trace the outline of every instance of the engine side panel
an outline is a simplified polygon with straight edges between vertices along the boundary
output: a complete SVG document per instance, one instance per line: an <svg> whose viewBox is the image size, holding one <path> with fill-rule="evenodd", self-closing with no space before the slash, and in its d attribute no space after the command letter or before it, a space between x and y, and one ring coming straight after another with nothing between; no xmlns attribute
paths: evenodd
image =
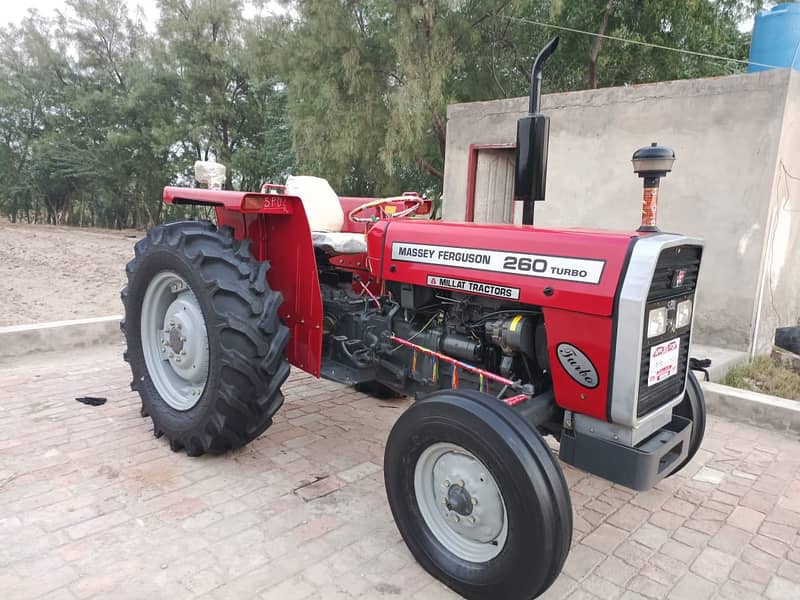
<svg viewBox="0 0 800 600"><path fill-rule="evenodd" d="M551 308L544 308L543 313L547 335L548 355L556 403L562 408L606 421L609 382L612 336L612 318Z"/></svg>
<svg viewBox="0 0 800 600"><path fill-rule="evenodd" d="M377 222L368 235L369 269L387 281L395 281L495 297L580 313L610 316L618 283L632 235L578 230L560 231L527 227L398 220Z"/></svg>

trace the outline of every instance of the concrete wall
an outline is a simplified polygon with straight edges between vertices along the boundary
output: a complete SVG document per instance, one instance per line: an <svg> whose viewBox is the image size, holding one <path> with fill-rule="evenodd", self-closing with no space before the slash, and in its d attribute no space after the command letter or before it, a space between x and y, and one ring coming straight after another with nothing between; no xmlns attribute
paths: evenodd
<svg viewBox="0 0 800 600"><path fill-rule="evenodd" d="M658 216L661 229L704 237L707 243L699 290L696 342L749 351L754 343L761 351L769 345L775 324L794 323L800 315L800 236L799 189L797 180L790 180L792 208L778 199L787 179L779 175L780 160L793 175L800 173L800 73L782 69L762 73L549 95L543 97L543 111L552 118L546 202L536 204L536 225L552 227L587 227L629 230L639 225L642 182L633 174L630 159L634 150L653 141L675 148L678 159L672 172L662 183ZM526 111L528 99L521 98L449 106L443 214L446 220L463 220L465 215L469 145L514 143L516 120ZM507 183L496 190L495 198L509 197ZM476 216L488 211L476 205Z"/></svg>
<svg viewBox="0 0 800 600"><path fill-rule="evenodd" d="M760 309L756 315L758 350L762 352L768 350L766 342L771 340L775 328L779 326L800 324L800 73L794 71L787 87L786 101L781 138L778 146L767 230L763 252L764 260L758 305Z"/></svg>

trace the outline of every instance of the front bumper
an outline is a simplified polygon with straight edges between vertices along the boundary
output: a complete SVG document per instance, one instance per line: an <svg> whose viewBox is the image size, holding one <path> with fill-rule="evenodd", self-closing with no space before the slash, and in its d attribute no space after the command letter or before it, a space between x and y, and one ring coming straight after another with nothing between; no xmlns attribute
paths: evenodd
<svg viewBox="0 0 800 600"><path fill-rule="evenodd" d="M635 490L643 491L651 488L662 479L674 471L688 456L692 422L684 417L673 415L671 421L636 446L632 447L574 430L563 430L560 442L560 458L565 462L578 468Z"/></svg>

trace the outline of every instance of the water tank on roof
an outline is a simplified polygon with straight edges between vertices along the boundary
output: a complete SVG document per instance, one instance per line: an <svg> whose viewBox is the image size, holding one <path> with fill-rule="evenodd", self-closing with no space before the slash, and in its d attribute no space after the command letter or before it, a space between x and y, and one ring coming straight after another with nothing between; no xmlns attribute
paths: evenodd
<svg viewBox="0 0 800 600"><path fill-rule="evenodd" d="M755 18L750 51L750 61L774 67L791 67L800 70L800 2L792 2L778 5L769 10L760 11ZM750 64L748 68L750 72L766 70L771 67Z"/></svg>

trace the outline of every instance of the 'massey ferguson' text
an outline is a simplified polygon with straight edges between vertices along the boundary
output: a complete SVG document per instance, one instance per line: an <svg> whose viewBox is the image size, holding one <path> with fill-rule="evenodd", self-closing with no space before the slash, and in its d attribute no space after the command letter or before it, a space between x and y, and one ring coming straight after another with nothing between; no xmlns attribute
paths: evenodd
<svg viewBox="0 0 800 600"><path fill-rule="evenodd" d="M605 263L603 260L546 255L483 249L465 248L405 242L392 242L392 260L447 266L470 269L595 284L599 283Z"/></svg>

